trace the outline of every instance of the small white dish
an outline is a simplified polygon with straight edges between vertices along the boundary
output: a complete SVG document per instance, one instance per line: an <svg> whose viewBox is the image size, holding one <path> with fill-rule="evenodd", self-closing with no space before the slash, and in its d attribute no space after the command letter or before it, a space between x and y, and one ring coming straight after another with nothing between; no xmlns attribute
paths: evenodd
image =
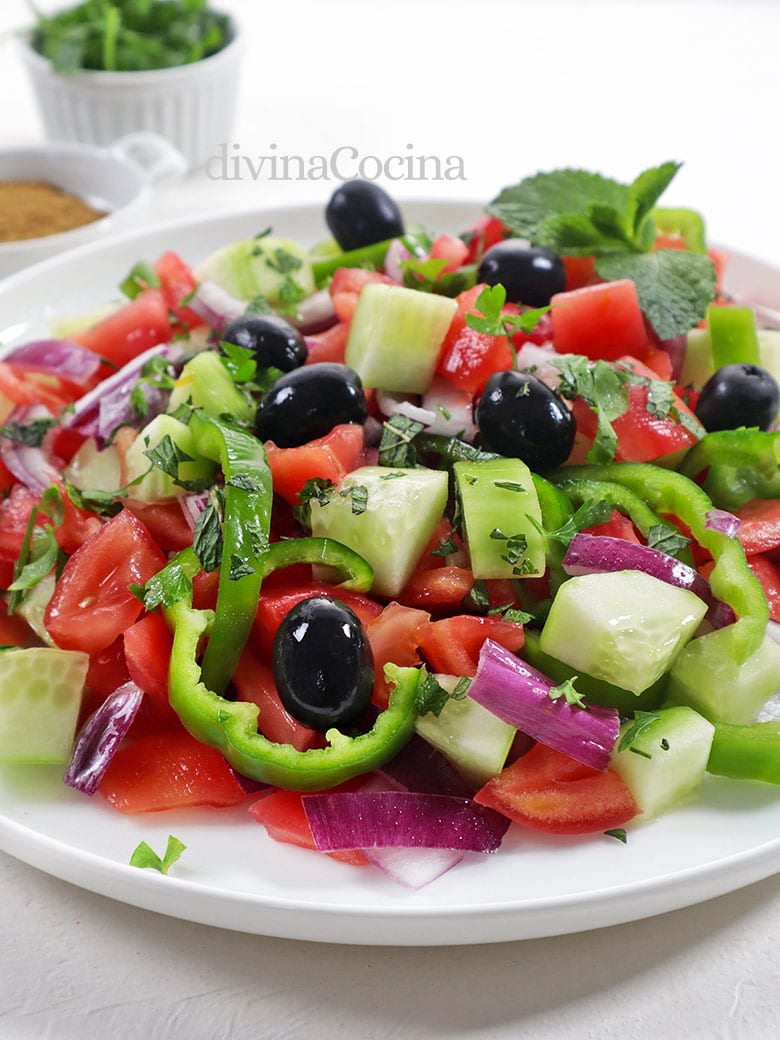
<svg viewBox="0 0 780 1040"><path fill-rule="evenodd" d="M56 72L49 61L32 47L27 35L19 39L22 57L31 79L47 136L52 139L107 145L120 136L141 131L149 131L163 135L184 155L190 169L203 164L230 135L235 111L244 41L240 26L231 15L231 39L225 47L211 56L190 64L148 71L114 72L83 70L69 76Z"/></svg>
<svg viewBox="0 0 780 1040"><path fill-rule="evenodd" d="M121 138L108 148L63 142L0 150L0 180L43 181L80 198L106 216L68 231L45 236L0 243L0 278L41 260L126 227L148 200L153 184L164 176L184 174L187 165L183 156L163 137L150 133L136 133Z"/></svg>

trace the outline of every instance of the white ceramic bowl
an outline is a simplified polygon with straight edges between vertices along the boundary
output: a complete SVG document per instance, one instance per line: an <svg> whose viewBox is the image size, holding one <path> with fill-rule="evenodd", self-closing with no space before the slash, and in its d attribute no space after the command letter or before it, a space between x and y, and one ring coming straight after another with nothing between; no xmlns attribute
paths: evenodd
<svg viewBox="0 0 780 1040"><path fill-rule="evenodd" d="M80 197L96 209L106 213L105 217L69 231L36 238L0 243L0 278L55 254L128 226L149 199L153 183L165 176L184 173L187 165L182 155L164 138L152 133L137 133L121 138L108 148L62 142L39 146L0 150L0 180L29 180L44 181Z"/></svg>
<svg viewBox="0 0 780 1040"><path fill-rule="evenodd" d="M47 135L54 140L65 140L107 145L120 136L139 131L151 131L165 136L185 157L190 168L198 167L216 152L220 143L229 140L235 112L244 42L239 23L231 16L231 40L222 50L200 61L182 66L139 72L110 72L86 70L70 75L55 72L50 62L35 51L26 37L19 40L23 59L30 76Z"/></svg>

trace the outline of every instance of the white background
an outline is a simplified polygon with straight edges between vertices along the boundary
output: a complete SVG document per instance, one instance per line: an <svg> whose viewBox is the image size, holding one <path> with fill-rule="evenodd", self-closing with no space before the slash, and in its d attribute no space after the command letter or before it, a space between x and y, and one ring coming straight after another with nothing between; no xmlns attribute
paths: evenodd
<svg viewBox="0 0 780 1040"><path fill-rule="evenodd" d="M780 94L780 4L762 2L525 2L421 0L389 2L232 2L226 6L243 16L250 38L234 141L249 156L268 154L328 155L339 146L355 146L362 155L430 154L462 156L467 180L392 185L398 198L442 194L482 198L538 169L575 164L628 180L644 167L672 158L685 164L664 203L695 206L705 213L711 238L780 264L780 221L776 204ZM126 1038L372 1038L464 1037L605 1038L686 1037L696 1040L760 1040L776 1036L780 966L780 877L673 915L575 936L490 947L398 950L321 946L237 935L156 916L82 892L0 854L0 1037L10 1040ZM178 184L161 186L147 219L294 199L324 200L332 186L316 182L214 181L201 172ZM43 136L29 88L12 48L0 48L0 145L35 143ZM0 32L27 22L26 5L19 0L2 0Z"/></svg>

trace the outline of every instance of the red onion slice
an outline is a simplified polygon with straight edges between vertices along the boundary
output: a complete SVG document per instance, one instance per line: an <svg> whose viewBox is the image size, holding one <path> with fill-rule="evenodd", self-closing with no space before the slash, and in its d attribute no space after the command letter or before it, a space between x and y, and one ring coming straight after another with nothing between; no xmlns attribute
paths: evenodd
<svg viewBox="0 0 780 1040"><path fill-rule="evenodd" d="M31 342L18 347L5 356L4 360L23 365L43 373L54 375L78 385L86 385L100 369L101 361L98 355L82 346L65 340L50 339Z"/></svg>
<svg viewBox="0 0 780 1040"><path fill-rule="evenodd" d="M384 273L394 281L402 285L404 281L404 272L401 264L406 261L412 259L412 255L400 239L394 239L390 244L386 252L384 262Z"/></svg>
<svg viewBox="0 0 780 1040"><path fill-rule="evenodd" d="M394 881L408 888L417 890L429 884L460 863L465 853L448 849L372 848L374 849L362 850L367 859Z"/></svg>
<svg viewBox="0 0 780 1040"><path fill-rule="evenodd" d="M506 722L533 738L594 769L606 770L619 733L620 719L617 710L589 704L583 706L571 705L562 697L553 701L549 695L556 684L546 676L494 641L487 639L480 652L477 672L468 689L467 695Z"/></svg>
<svg viewBox="0 0 780 1040"><path fill-rule="evenodd" d="M61 472L51 463L44 448L29 446L2 436L0 440L0 457L5 466L18 481L34 492L41 494L53 483L61 482ZM8 420L22 424L41 418L48 419L53 418L48 409L40 405L33 405L16 408Z"/></svg>
<svg viewBox="0 0 780 1040"><path fill-rule="evenodd" d="M305 335L311 335L322 332L329 328L336 323L337 317L329 289L322 289L305 298L298 307L297 317L291 322Z"/></svg>
<svg viewBox="0 0 780 1040"><path fill-rule="evenodd" d="M384 848L434 848L489 853L497 850L509 825L509 820L491 810L485 813L484 808L468 799L400 791L360 791L331 793L304 796L302 800L318 851Z"/></svg>
<svg viewBox="0 0 780 1040"><path fill-rule="evenodd" d="M128 681L109 695L103 703L86 721L79 734L71 761L64 776L65 784L87 795L92 795L97 791L110 762L127 734L143 698L143 692L133 681Z"/></svg>
<svg viewBox="0 0 780 1040"><path fill-rule="evenodd" d="M233 296L215 282L204 280L198 285L194 294L187 305L214 330L218 333L228 324L245 313L248 303Z"/></svg>
<svg viewBox="0 0 780 1040"><path fill-rule="evenodd" d="M741 524L740 518L730 512L720 509L713 508L707 512L705 519L705 527L710 530L723 534L730 538L735 537Z"/></svg>

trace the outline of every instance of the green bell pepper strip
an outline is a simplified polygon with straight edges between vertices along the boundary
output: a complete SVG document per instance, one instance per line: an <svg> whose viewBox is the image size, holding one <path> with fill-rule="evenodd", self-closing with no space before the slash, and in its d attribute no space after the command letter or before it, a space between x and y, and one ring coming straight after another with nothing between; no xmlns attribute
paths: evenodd
<svg viewBox="0 0 780 1040"><path fill-rule="evenodd" d="M760 359L755 314L752 308L728 305L710 304L707 309L706 318L709 331L714 369L717 370L725 365L745 363L759 365Z"/></svg>
<svg viewBox="0 0 780 1040"><path fill-rule="evenodd" d="M358 592L367 592L373 584L374 572L370 564L358 553L332 538L312 536L281 541L270 544L261 564L262 578L266 577L275 570L300 563L319 565L337 569L341 574L340 588Z"/></svg>
<svg viewBox="0 0 780 1040"><path fill-rule="evenodd" d="M319 287L340 268L368 267L374 269L382 267L388 249L393 239L389 239L348 251L341 251L319 255L310 255L310 261L315 284ZM414 256L422 256L427 252L413 232L407 232L399 238L405 248Z"/></svg>
<svg viewBox="0 0 780 1040"><path fill-rule="evenodd" d="M765 432L754 428L711 432L688 450L679 468L680 472L699 483L718 508L732 510L755 498L780 498L780 433Z"/></svg>
<svg viewBox="0 0 780 1040"><path fill-rule="evenodd" d="M685 208L674 208L656 207L651 212L656 232L667 235L679 235L686 249L695 253L703 254L707 252L704 221L701 215L696 211Z"/></svg>
<svg viewBox="0 0 780 1040"><path fill-rule="evenodd" d="M714 736L707 767L708 772L736 779L750 779L780 784L780 721L768 721L743 725L716 724Z"/></svg>
<svg viewBox="0 0 780 1040"><path fill-rule="evenodd" d="M248 702L227 700L204 685L197 655L200 639L209 634L213 612L196 610L185 600L180 600L165 612L174 632L169 679L169 700L184 725L197 739L220 750L230 764L242 774L258 781L297 791L323 790L380 767L396 755L412 736L418 712L418 692L423 673L417 669L386 666L386 676L396 684L390 695L388 706L377 718L371 731L353 738L333 729L326 733L328 747L298 751L291 744L275 744L257 731L259 707Z"/></svg>
<svg viewBox="0 0 780 1040"><path fill-rule="evenodd" d="M262 560L267 552L272 498L272 479L264 445L253 435L196 410L191 414L189 425L197 453L220 464L224 478L223 556L221 564L215 617L203 662L203 677L207 687L220 693L224 691L234 671L249 634L255 616L263 572Z"/></svg>
<svg viewBox="0 0 780 1040"><path fill-rule="evenodd" d="M707 515L714 505L704 491L682 474L645 463L618 462L599 466L575 466L562 468L547 477L565 487L567 481L581 479L620 484L642 498L656 512L676 517L689 529L693 538L710 552L716 564L710 576L710 585L714 596L732 607L738 620L721 631L728 632L734 660L740 665L757 651L764 638L769 615L767 601L761 585L748 566L744 551L738 540L707 527Z"/></svg>

